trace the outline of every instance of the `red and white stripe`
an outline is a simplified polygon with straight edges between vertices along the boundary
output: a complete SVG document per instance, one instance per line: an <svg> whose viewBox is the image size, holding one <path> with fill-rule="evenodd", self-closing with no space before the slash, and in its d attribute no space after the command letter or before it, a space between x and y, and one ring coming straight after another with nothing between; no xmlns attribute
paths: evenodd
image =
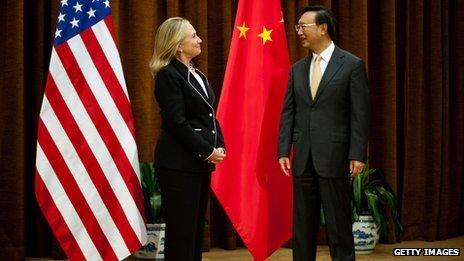
<svg viewBox="0 0 464 261"><path fill-rule="evenodd" d="M53 48L46 87L39 121L36 168L36 195L39 203L54 232L68 256L71 260L121 260L140 248L146 241L146 230L143 215L143 202L133 118L121 64L115 41L110 18L106 18L80 34Z"/></svg>

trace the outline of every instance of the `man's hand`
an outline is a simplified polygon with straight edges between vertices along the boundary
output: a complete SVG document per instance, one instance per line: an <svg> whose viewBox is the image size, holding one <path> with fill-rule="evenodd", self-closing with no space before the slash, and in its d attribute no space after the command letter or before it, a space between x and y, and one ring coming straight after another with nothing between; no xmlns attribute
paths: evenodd
<svg viewBox="0 0 464 261"><path fill-rule="evenodd" d="M217 164L223 161L226 156L225 151L223 148L214 148L213 152L207 159L208 162L215 164Z"/></svg>
<svg viewBox="0 0 464 261"><path fill-rule="evenodd" d="M349 164L350 170L350 176L352 177L356 177L363 169L365 165L366 164L360 161L354 160L350 160Z"/></svg>
<svg viewBox="0 0 464 261"><path fill-rule="evenodd" d="M290 176L291 171L291 167L290 160L288 157L280 157L278 161L282 172L287 176Z"/></svg>

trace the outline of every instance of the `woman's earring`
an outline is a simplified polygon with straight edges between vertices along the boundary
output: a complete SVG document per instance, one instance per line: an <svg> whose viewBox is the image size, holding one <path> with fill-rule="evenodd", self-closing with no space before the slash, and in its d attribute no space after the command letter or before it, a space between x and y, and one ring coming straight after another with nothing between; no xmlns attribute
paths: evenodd
<svg viewBox="0 0 464 261"><path fill-rule="evenodd" d="M184 51L182 49L178 49L180 50L178 51L182 53Z"/></svg>

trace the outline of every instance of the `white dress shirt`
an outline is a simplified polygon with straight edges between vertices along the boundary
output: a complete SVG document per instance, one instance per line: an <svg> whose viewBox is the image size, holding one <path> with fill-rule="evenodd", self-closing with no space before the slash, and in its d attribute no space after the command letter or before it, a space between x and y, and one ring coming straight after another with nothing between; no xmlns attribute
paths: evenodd
<svg viewBox="0 0 464 261"><path fill-rule="evenodd" d="M204 92L206 95L206 97L209 97L204 83L202 79L195 71L191 71L192 74L196 79L202 88Z"/></svg>
<svg viewBox="0 0 464 261"><path fill-rule="evenodd" d="M332 41L331 44L323 51L321 53L322 60L320 62L321 71L322 75L323 76L331 57L334 51L335 47L334 43ZM313 70L313 65L314 65L317 54L313 53L313 56L311 62L310 68L310 72L314 71ZM309 75L309 82L311 82L311 72Z"/></svg>

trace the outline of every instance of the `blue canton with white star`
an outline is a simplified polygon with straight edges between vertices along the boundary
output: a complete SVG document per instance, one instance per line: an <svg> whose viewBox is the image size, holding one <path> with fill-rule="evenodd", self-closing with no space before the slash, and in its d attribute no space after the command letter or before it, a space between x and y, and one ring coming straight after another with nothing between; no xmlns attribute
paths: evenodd
<svg viewBox="0 0 464 261"><path fill-rule="evenodd" d="M100 21L110 14L111 10L109 0L60 0L60 8L55 35L54 46L57 46L89 28Z"/></svg>

